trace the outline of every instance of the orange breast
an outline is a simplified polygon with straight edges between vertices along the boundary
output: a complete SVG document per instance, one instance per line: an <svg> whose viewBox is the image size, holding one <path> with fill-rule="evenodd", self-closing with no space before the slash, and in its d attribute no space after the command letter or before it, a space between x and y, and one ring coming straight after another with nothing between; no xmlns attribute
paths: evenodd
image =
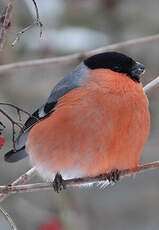
<svg viewBox="0 0 159 230"><path fill-rule="evenodd" d="M32 162L37 168L43 177L52 177L57 171L68 178L79 176L91 176L110 171L114 169L120 169L132 168L137 166L145 143L148 136L150 125L150 120L148 108L148 102L140 84L133 81L124 74L115 73L109 70L93 70L88 78L84 87L75 89L70 92L61 98L56 107L54 112L47 118L40 122L32 128L28 136L26 147Z"/></svg>

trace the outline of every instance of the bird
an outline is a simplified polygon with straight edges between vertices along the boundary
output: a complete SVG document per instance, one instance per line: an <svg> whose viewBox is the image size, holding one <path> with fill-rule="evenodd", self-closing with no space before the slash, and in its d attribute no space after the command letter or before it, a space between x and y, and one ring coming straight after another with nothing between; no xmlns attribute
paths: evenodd
<svg viewBox="0 0 159 230"><path fill-rule="evenodd" d="M122 170L136 168L139 164L140 157L149 134L150 126L150 121L149 104L141 83L141 79L145 71L144 65L136 61L130 57L122 53L116 52L104 52L88 57L83 61L71 72L63 77L63 79L55 86L47 100L40 108L38 108L26 122L24 126L24 131L20 133L15 144L15 149L8 152L4 157L7 162L15 162L22 159L28 155L32 164L43 178L47 180L55 181L57 192L62 179L70 179L80 177L91 177L105 173L108 173L114 181L118 179Z"/></svg>

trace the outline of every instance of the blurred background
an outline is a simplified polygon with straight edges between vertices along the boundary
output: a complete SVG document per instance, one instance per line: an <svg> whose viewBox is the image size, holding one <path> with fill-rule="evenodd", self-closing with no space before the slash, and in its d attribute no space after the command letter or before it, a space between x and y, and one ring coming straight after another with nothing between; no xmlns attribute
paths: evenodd
<svg viewBox="0 0 159 230"><path fill-rule="evenodd" d="M11 47L11 43L16 37L16 33L27 25L31 24L35 17L35 11L34 6L31 0L16 0L12 21L12 25L9 31L8 40L4 51L0 55L0 64L4 64L26 60L65 55L83 51L87 51L101 46L139 37L159 33L159 0L153 0L69 0L37 0L40 14L41 20L44 25L42 39L39 38L39 28L35 27L24 34L14 48ZM18 229L25 230L97 230L151 230L159 230L159 170L154 170L132 177L125 178L114 186L101 190L98 187L77 189L70 189L59 194L52 191L45 191L12 195L0 205L10 214L17 225ZM0 75L0 101L5 102L12 103L28 111L32 112L45 101L53 87L63 75L71 71L78 63L73 62L69 64L48 65L16 70ZM145 65L147 70L143 82L143 86L159 75L159 40L150 44L138 45L136 47L119 50L131 56ZM150 104L151 120L151 132L149 138L142 155L141 163L159 160L159 89L156 89L148 95ZM6 140L5 146L0 151L0 183L1 185L10 183L31 167L28 158L14 164L5 163L3 159L4 153L12 147L11 138L12 136L11 127L4 117L0 116L0 120L8 127L3 134ZM0 13L3 13L8 2L5 0L0 0ZM3 107L7 113L17 119L17 114L9 108ZM37 176L30 181L37 182L43 180ZM0 220L0 229L6 230L4 223Z"/></svg>

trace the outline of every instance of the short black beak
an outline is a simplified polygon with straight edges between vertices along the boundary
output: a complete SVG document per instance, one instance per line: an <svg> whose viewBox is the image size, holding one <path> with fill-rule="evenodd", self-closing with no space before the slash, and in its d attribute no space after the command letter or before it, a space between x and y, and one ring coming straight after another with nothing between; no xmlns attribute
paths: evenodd
<svg viewBox="0 0 159 230"><path fill-rule="evenodd" d="M138 81L140 81L140 79L144 73L145 72L145 68L144 65L138 62L136 62L131 71L131 76L137 80Z"/></svg>

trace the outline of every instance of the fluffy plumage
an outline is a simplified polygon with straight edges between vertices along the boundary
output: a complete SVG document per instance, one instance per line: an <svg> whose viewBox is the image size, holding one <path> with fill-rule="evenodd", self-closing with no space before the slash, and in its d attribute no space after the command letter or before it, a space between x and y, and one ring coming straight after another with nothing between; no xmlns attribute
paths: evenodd
<svg viewBox="0 0 159 230"><path fill-rule="evenodd" d="M138 165L142 150L149 134L150 122L150 118L148 108L148 101L146 96L139 81L144 69L143 65L132 60L128 70L123 72L118 69L126 69L124 59L127 60L127 56L120 54L114 56L114 52L110 53L104 53L104 61L107 54L110 60L102 67L97 68L97 57L93 60L96 64L96 68L90 68L90 64L87 60L78 67L79 72L74 71L59 83L52 92L47 102L36 112L37 116L40 121L31 124L32 128L28 127L27 134L23 133L19 139L21 143L26 144L26 150L30 158L33 165L35 165L42 177L53 180L56 173L60 173L65 178L71 178L79 176L93 176L102 173L109 172L115 169L121 170L135 167ZM48 104L54 105L46 110ZM122 55L122 62L117 59ZM118 66L115 71L116 64ZM111 63L109 69L109 62ZM99 61L98 65L101 65Z"/></svg>

